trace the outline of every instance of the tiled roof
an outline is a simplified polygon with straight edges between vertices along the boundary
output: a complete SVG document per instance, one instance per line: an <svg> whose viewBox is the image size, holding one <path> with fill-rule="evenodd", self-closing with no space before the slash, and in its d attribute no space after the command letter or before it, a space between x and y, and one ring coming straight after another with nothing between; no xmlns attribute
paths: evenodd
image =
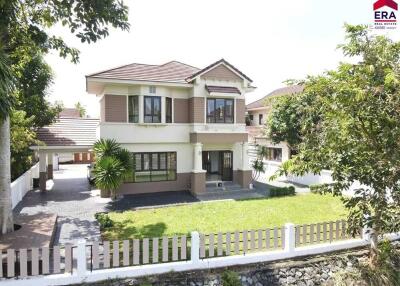
<svg viewBox="0 0 400 286"><path fill-rule="evenodd" d="M206 85L205 87L208 92L211 93L211 92L218 93L226 93L241 94L240 90L238 88L234 87L216 86L212 86Z"/></svg>
<svg viewBox="0 0 400 286"><path fill-rule="evenodd" d="M98 119L84 118L59 118L56 122L48 126L41 128L37 131L37 138L48 146L92 146L96 139L96 129L98 125L99 121Z"/></svg>
<svg viewBox="0 0 400 286"><path fill-rule="evenodd" d="M168 82L177 83L187 83L185 79L200 70L195 67L176 61L172 61L162 65L151 65L134 63L115 68L100 72L88 75L88 77L110 79L146 81Z"/></svg>
<svg viewBox="0 0 400 286"><path fill-rule="evenodd" d="M291 85L293 86L289 86L277 89L268 94L264 97L256 101L251 103L246 106L247 109L252 109L257 108L264 107L264 103L265 99L269 97L286 95L293 94L301 93L303 91L304 87L305 86L299 85Z"/></svg>
<svg viewBox="0 0 400 286"><path fill-rule="evenodd" d="M59 114L60 119L62 117L75 118L79 118L81 117L78 109L74 108L64 108Z"/></svg>
<svg viewBox="0 0 400 286"><path fill-rule="evenodd" d="M238 69L234 66L225 60L225 59L221 59L204 68L187 77L187 80L190 81L197 76L205 72L213 67L218 65L221 63L223 63L228 66L235 71L243 78L247 79L250 82L252 82L252 80Z"/></svg>

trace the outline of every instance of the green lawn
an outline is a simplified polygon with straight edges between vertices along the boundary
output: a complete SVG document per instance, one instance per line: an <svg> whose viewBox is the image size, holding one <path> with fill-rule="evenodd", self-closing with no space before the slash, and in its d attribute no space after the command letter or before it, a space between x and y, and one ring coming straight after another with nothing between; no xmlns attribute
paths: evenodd
<svg viewBox="0 0 400 286"><path fill-rule="evenodd" d="M199 203L189 205L134 211L128 211L120 213L115 212L109 214L114 223L114 227L102 232L105 240L118 240L148 237L159 237L165 235L170 236L176 234L187 234L194 230L205 233L257 229L269 227L281 226L288 221L297 224L321 222L345 218L347 212L339 199L328 195L323 196L314 194L308 194L289 197L261 199Z"/></svg>

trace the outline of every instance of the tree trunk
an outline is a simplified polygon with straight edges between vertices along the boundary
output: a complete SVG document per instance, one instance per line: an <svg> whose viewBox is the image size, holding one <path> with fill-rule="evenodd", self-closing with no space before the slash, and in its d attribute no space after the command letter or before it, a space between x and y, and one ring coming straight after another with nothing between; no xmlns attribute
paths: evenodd
<svg viewBox="0 0 400 286"><path fill-rule="evenodd" d="M375 230L372 230L370 234L370 254L369 263L371 268L373 269L377 266L378 256L378 235Z"/></svg>
<svg viewBox="0 0 400 286"><path fill-rule="evenodd" d="M10 125L9 116L3 121L0 120L0 216L1 234L5 234L14 230L13 221L12 205L11 196L11 170L10 163L11 165L10 140Z"/></svg>
<svg viewBox="0 0 400 286"><path fill-rule="evenodd" d="M110 196L110 192L109 190L101 189L100 190L100 197L103 198L109 198Z"/></svg>

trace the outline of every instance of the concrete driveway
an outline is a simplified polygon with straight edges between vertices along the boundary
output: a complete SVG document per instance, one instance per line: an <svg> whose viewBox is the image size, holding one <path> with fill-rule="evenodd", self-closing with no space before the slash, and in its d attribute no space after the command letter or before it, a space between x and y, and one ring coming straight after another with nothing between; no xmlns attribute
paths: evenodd
<svg viewBox="0 0 400 286"><path fill-rule="evenodd" d="M105 211L110 201L109 199L103 199L98 196L98 191L92 191L87 179L86 174L87 165L60 165L60 170L54 172L54 179L47 182L47 190L44 194L38 190L28 192L22 201L15 208L14 212L23 214L50 213L54 213L58 215L58 225L55 237L55 244L62 244L76 241L78 239L85 238L89 240L100 240L100 234L99 226L94 217L94 213Z"/></svg>

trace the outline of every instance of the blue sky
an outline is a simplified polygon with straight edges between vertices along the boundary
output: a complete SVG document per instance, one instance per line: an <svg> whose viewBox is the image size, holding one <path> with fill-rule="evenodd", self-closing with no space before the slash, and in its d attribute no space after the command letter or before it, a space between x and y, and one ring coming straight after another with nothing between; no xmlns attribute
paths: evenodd
<svg viewBox="0 0 400 286"><path fill-rule="evenodd" d="M99 109L96 97L85 93L85 74L133 62L156 64L161 64L171 60L178 60L201 68L221 58L226 59L253 79L258 89L247 97L247 102L253 101L282 86L286 79L300 79L309 74L316 74L335 67L343 58L336 45L343 42L343 24L373 24L372 0L285 0L281 1L263 0L128 0L131 28L130 33L112 30L110 37L91 45L83 45L61 27L52 28L53 33L63 36L67 42L81 50L80 63L75 65L66 60L59 58L57 54L50 54L46 58L56 74L55 82L49 93L49 101L62 100L66 106L71 106L78 101L82 102L92 116L98 116ZM400 28L390 31L387 35L395 39L400 40Z"/></svg>

